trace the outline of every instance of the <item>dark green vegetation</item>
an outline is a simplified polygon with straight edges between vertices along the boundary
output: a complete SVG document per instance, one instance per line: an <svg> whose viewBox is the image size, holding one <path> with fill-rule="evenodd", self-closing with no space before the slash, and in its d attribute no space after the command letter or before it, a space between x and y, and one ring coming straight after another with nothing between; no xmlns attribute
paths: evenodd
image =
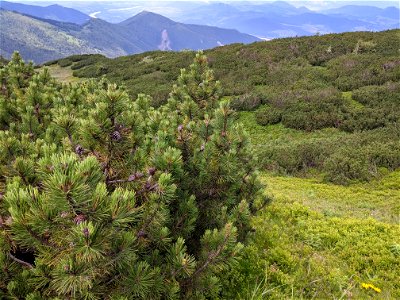
<svg viewBox="0 0 400 300"><path fill-rule="evenodd" d="M175 22L158 14L143 12L119 24L114 24L98 19L93 18L81 25L37 18L12 12L0 8L0 23L1 33L0 54L9 59L14 51L19 51L25 60L33 60L35 64L75 54L92 53L98 53L109 57L113 57L153 50L162 50L205 49L215 47L221 44L228 44L237 42L250 43L259 40L255 37L232 30L207 26L189 25Z"/></svg>
<svg viewBox="0 0 400 300"><path fill-rule="evenodd" d="M245 46L238 44L217 48L206 52L217 79L221 81L224 88L224 96L231 98L234 109L251 112L242 114L242 118L253 135L259 135L255 140L260 163L264 169L288 174L305 175L311 171L320 173L327 181L344 184L359 180L368 181L400 166L400 131L399 127L400 109L400 61L399 54L400 30L373 33L363 32L277 40L253 44ZM164 103L180 69L188 65L194 54L190 52L177 53L149 52L139 55L110 59L100 56L74 56L50 63L72 67L74 76L87 78L105 76L110 80L124 85L133 98L139 93L151 94L155 107ZM270 139L268 132L282 133Z"/></svg>
<svg viewBox="0 0 400 300"><path fill-rule="evenodd" d="M150 106L150 98L143 95L133 102L124 91L104 80L87 82L79 85L62 85L50 77L47 69L36 75L31 64L25 64L18 54L14 54L12 61L0 70L0 116L0 299L215 299L221 294L221 274L236 265L239 251L243 249L250 226L250 216L267 203L261 192L251 146L242 125L234 123L233 114L227 101L220 101L221 89L219 82L214 81L205 56L198 54L189 69L182 73L166 105L156 109Z"/></svg>

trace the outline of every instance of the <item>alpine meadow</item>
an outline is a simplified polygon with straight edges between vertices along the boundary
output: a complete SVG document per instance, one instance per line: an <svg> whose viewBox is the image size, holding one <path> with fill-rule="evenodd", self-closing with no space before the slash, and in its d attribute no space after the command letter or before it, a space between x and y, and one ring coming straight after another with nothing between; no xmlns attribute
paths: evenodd
<svg viewBox="0 0 400 300"><path fill-rule="evenodd" d="M400 299L400 29L358 31L279 38L263 41L247 32L201 25L190 25L172 21L154 13L143 12L123 22L112 23L113 13L127 13L123 4L98 4L90 15L76 3L73 9L55 5L46 7L4 2L9 6L0 9L3 24L12 21L15 27L0 28L6 38L0 62L0 300L99 299L119 300L142 299ZM291 6L289 15L283 13L289 4L274 2L265 6L277 8L271 15L262 15L256 4L238 2L230 8L235 17L225 19L229 5L202 4L198 18L206 20L207 5L227 10L214 13L214 23L235 22L243 15L242 28L268 17L278 24L279 17L312 16L316 23L320 15L305 8ZM372 24L385 28L385 20L394 26L396 9L364 9L365 16L356 21L347 7L329 9L329 21L346 19L346 26ZM167 48L157 50L160 33ZM108 22L95 18L96 14L104 14ZM183 2L182 7L196 8L193 3ZM18 28L14 20L23 20L25 25ZM283 29L274 28L275 34L283 34ZM228 45L219 42L224 37Z"/></svg>

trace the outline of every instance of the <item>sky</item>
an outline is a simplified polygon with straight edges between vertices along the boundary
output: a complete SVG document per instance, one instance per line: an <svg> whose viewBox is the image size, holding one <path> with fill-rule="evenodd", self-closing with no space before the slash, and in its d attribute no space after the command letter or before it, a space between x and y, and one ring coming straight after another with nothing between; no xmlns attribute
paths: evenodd
<svg viewBox="0 0 400 300"><path fill-rule="evenodd" d="M225 3L242 1L240 2L275 2L270 0L159 0L155 1L133 0L73 0L61 0L57 1L47 0L6 0L12 2L17 2L21 3L42 5L43 6L51 4L60 4L68 7L79 5L83 7L87 3L103 2L114 3L145 3L149 5L159 2L201 2L205 3L214 2L223 2ZM364 5L370 5L385 8L383 7L394 6L399 7L399 2L397 1L358 0L310 0L306 1L298 0L282 0L297 7L304 6L312 10L321 10L334 7L339 7L345 5L351 4ZM67 6L67 3L72 4Z"/></svg>
<svg viewBox="0 0 400 300"><path fill-rule="evenodd" d="M13 2L27 3L46 2L56 3L59 2L144 2L143 0L139 1L131 0L119 0L115 1L111 0L62 0L58 1L44 0L8 0L6 1ZM396 1L388 1L366 0L350 0L352 1L346 0L310 0L306 1L296 0L284 0L284 2L295 3L325 3L350 2L367 3L371 3L373 2L378 3L389 2L396 3ZM223 2L227 3L232 2L274 2L274 0L254 0L256 1L248 0L171 0L158 0L156 1L148 1L151 2L172 2L176 1L187 2Z"/></svg>

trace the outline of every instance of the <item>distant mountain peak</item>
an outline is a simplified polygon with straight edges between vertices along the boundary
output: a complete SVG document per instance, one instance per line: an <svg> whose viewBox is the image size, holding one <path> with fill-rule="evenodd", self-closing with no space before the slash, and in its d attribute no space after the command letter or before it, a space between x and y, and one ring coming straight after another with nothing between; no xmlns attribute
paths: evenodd
<svg viewBox="0 0 400 300"><path fill-rule="evenodd" d="M144 10L135 15L136 17L141 16L153 15L151 14L155 15L156 15L156 14L152 12L147 10Z"/></svg>
<svg viewBox="0 0 400 300"><path fill-rule="evenodd" d="M275 1L271 3L273 4L273 5L278 7L285 8L294 8L296 7L287 2L283 1Z"/></svg>
<svg viewBox="0 0 400 300"><path fill-rule="evenodd" d="M156 23L167 25L177 24L176 23L176 22L166 17L156 13L149 11L145 10L141 12L124 21L118 24L125 26L140 22L140 23L144 22L148 22L153 24Z"/></svg>

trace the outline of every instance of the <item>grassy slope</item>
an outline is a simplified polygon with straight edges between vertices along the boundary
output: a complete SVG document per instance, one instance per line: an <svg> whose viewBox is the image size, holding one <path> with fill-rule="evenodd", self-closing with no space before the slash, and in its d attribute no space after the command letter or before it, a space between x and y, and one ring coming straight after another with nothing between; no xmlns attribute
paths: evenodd
<svg viewBox="0 0 400 300"><path fill-rule="evenodd" d="M0 11L0 25L2 29L3 39L4 43L0 47L2 51L11 55L14 50L19 48L19 52L23 55L25 60L34 60L38 62L42 62L51 59L76 53L93 53L93 49L90 48L86 42L64 32L59 28L51 24L20 14L8 11Z"/></svg>
<svg viewBox="0 0 400 300"><path fill-rule="evenodd" d="M253 143L258 150L270 146L283 145L287 142L294 141L298 141L300 142L311 138L330 139L347 134L334 128L329 128L321 130L309 132L305 131L297 130L285 127L280 123L275 125L267 126L259 125L256 120L254 112L240 112L239 117L239 121L244 124L248 132L250 133Z"/></svg>
<svg viewBox="0 0 400 300"><path fill-rule="evenodd" d="M279 39L268 42L255 43L248 45L234 44L205 51L217 78L222 82L226 95L240 95L255 91L268 96L272 93L270 87L278 87L276 92L281 93L279 87L286 86L289 90L295 83L297 88L317 86L341 86L340 82L348 82L348 76L362 77L363 73L356 69L343 74L337 73L335 68L343 69L341 60L344 56L354 59L359 65L365 63L368 67L374 63L380 64L379 60L386 60L397 59L398 49L392 41L399 38L400 34L399 29L380 33L362 32L298 38ZM131 96L135 97L139 93L150 94L159 101L165 100L172 85L180 73L180 69L188 66L192 61L194 52L167 52L155 51L132 56L120 57L115 59L82 57L82 62L73 67L77 76L89 78L104 75L112 81L125 84ZM373 41L376 46L367 49L358 57L350 56L358 40ZM333 82L331 77L337 76L341 77L339 82ZM362 86L371 82L360 82ZM327 48L332 48L331 52L327 53ZM381 68L375 68L380 72ZM66 58L61 61L70 59Z"/></svg>
<svg viewBox="0 0 400 300"><path fill-rule="evenodd" d="M400 243L398 217L399 189L400 173L396 172L378 183L388 187L397 181L397 189L382 188L378 192L372 187L339 187L322 185L308 179L298 179L272 176L265 174L261 177L269 186L267 193L274 196L274 201L264 212L254 219L255 232L252 246L247 250L248 261L253 264L249 271L250 278L258 277L259 283L264 278L267 284L260 289L275 298L336 299L344 298L367 299L397 299L400 295L400 284L398 280L398 271L400 267ZM380 293L362 288L361 283L370 283L381 289ZM388 193L389 203L385 199L384 193ZM386 212L381 206L387 207Z"/></svg>
<svg viewBox="0 0 400 300"><path fill-rule="evenodd" d="M267 184L269 190L275 198L281 199L287 202L295 201L328 217L352 218L363 219L372 218L378 221L396 225L400 223L400 188L399 184L400 176L400 171L389 174L381 179L367 183L354 184L346 187L337 185L321 183L319 180L290 177L267 176L263 178Z"/></svg>
<svg viewBox="0 0 400 300"><path fill-rule="evenodd" d="M227 276L231 290L241 290L238 294L227 293L226 297L241 299L350 299L395 299L400 297L400 284L398 280L398 272L400 265L400 171L396 171L374 181L343 186L323 183L317 174L308 174L310 178L301 178L280 176L270 173L262 173L260 177L267 187L266 194L273 199L272 203L253 220L255 231L252 237L252 243L245 251L245 262ZM265 127L257 125L253 112L241 112L239 120L245 124L257 149L295 140L301 142L311 137L325 139L345 134L335 130L325 130L308 133L285 128L279 125ZM371 288L366 289L362 287L362 283L371 284L381 290L376 291Z"/></svg>

